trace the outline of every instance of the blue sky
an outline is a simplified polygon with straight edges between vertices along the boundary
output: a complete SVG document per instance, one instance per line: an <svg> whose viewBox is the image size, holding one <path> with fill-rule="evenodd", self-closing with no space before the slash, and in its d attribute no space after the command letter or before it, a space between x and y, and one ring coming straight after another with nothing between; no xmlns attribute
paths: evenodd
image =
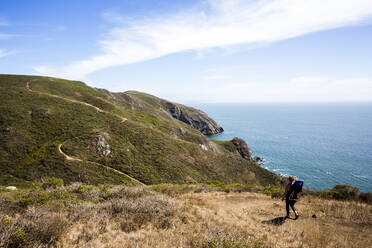
<svg viewBox="0 0 372 248"><path fill-rule="evenodd" d="M1 0L0 5L0 73L46 75L84 81L89 85L116 91L137 90L182 103L225 102L261 102L372 101L372 0L244 0L194 0L190 1L172 0L92 0L88 1L26 0Z"/></svg>

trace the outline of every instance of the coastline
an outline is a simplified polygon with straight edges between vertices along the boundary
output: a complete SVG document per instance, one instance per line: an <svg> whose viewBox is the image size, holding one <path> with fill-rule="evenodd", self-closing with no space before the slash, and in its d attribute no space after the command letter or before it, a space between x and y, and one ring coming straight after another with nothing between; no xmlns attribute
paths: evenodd
<svg viewBox="0 0 372 248"><path fill-rule="evenodd" d="M243 138L251 149L254 156L263 157L266 161L264 167L275 174L286 175L295 175L307 182L306 185L316 190L322 190L331 188L335 185L343 183L356 186L365 192L372 192L372 173L371 169L372 157L370 151L372 147L372 103L335 103L331 104L321 103L313 104L309 103L299 104L280 103L276 104L262 103L247 103L245 104L201 104L193 107L201 109L224 127L225 131L218 135L207 137L218 140L225 141L237 136Z"/></svg>

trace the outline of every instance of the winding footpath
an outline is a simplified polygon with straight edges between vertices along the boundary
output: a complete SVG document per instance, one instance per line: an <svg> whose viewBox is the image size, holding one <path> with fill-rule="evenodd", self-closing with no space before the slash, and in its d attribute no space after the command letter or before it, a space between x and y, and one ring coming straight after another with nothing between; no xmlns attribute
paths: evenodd
<svg viewBox="0 0 372 248"><path fill-rule="evenodd" d="M63 100L71 102L80 104L94 108L96 110L101 113L105 113L116 117L120 119L123 124L127 119L118 115L109 112L101 109L100 108L85 102L80 101L48 93L33 90L29 87L32 80L26 83L26 89L31 92L56 98L63 99ZM135 182L144 186L146 186L145 184L134 178L120 171L102 164L90 161L85 161L76 157L73 157L68 155L62 151L62 147L63 143L60 143L57 148L59 153L64 156L67 161L84 162L101 166L108 170L112 171L125 177Z"/></svg>
<svg viewBox="0 0 372 248"><path fill-rule="evenodd" d="M61 148L63 143L61 143L60 145L59 143L57 150L58 148L59 153L63 155L66 159L66 160L71 161L78 161L82 162L82 160L78 158L69 156L63 152Z"/></svg>
<svg viewBox="0 0 372 248"><path fill-rule="evenodd" d="M101 109L98 107L88 103L72 99L48 93L37 91L35 91L30 88L30 84L32 81L32 80L26 83L26 89L31 92L34 92L39 94L48 96L60 99L74 103L82 104L83 105L93 108L98 112L105 113L114 116L118 118L123 122L127 121L127 119L123 117Z"/></svg>
<svg viewBox="0 0 372 248"><path fill-rule="evenodd" d="M109 170L126 177L127 178L135 182L144 186L146 186L145 184L134 178L120 171L110 167L106 166L105 165L90 161L87 160L85 161L76 157L72 157L66 154L62 151L62 147L63 143L62 142L59 146L58 144L58 149L59 153L63 155L66 159L66 160L71 161L83 162L92 164L104 167L105 169Z"/></svg>

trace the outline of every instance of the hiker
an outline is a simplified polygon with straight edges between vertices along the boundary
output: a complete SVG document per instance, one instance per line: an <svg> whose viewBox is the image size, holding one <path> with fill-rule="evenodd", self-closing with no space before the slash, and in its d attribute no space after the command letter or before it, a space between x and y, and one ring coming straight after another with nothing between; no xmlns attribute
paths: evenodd
<svg viewBox="0 0 372 248"><path fill-rule="evenodd" d="M289 176L288 181L289 179L289 182L286 187L285 191L282 197L282 201L283 200L285 199L286 203L286 214L285 218L289 218L289 205L295 214L295 219L298 219L299 216L294 206L298 198L297 197L297 193L298 193L302 190L302 186L303 182L301 181L296 181L294 176ZM297 186L297 188L295 187L299 184L302 184L298 187L300 187L300 190Z"/></svg>

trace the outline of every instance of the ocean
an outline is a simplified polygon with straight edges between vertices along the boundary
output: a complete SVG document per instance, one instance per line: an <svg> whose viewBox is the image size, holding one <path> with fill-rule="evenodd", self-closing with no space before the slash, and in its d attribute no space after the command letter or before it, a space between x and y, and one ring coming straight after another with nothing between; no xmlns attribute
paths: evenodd
<svg viewBox="0 0 372 248"><path fill-rule="evenodd" d="M358 187L361 191L372 192L372 103L246 103L242 104L200 104L192 106L205 112L226 130L221 134L210 137L219 140L230 140L235 137L244 138L254 155L266 159L263 167L275 173L283 175L294 175L304 182L306 187L317 190L331 188L337 184L348 184Z"/></svg>

